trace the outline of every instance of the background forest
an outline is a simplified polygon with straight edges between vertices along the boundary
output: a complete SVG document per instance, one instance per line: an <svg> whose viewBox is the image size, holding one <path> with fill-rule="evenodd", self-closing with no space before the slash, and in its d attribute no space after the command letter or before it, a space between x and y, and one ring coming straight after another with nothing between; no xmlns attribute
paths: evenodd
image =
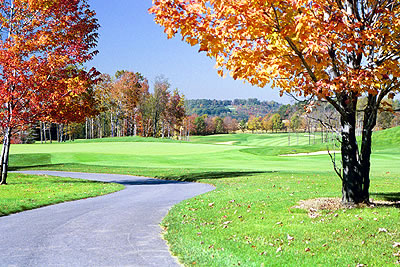
<svg viewBox="0 0 400 267"><path fill-rule="evenodd" d="M88 139L110 137L135 136L169 138L188 140L190 135L204 135L242 132L249 131L253 133L268 132L339 132L338 126L339 117L336 111L326 103L320 102L298 102L284 105L273 101L261 101L255 98L227 100L203 99L194 99L186 100L177 88L172 90L168 79L161 76L157 77L151 89L148 81L141 73L122 70L116 72L114 76L107 74L102 74L95 85L87 89L86 93L76 96L70 108L65 107L65 111L57 109L57 114L50 115L24 129L19 129L12 141L13 143L54 142L71 141L75 139ZM399 100L387 100L383 103L379 113L376 129L386 129L400 125L400 115L396 113L400 106ZM62 112L70 114L65 122L57 120ZM357 128L361 129L362 120L360 115ZM359 104L361 109L365 101L361 100Z"/></svg>

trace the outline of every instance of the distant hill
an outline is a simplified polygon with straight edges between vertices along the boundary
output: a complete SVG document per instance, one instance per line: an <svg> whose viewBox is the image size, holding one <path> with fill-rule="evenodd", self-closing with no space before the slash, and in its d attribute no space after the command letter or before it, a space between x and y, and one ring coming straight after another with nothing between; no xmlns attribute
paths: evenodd
<svg viewBox="0 0 400 267"><path fill-rule="evenodd" d="M224 117L229 116L239 120L243 119L247 120L251 115L263 117L269 113L274 113L278 111L282 104L278 103L274 101L260 101L255 98L251 98L247 99L222 100L200 99L196 99L186 100L185 103L186 110L188 115L196 114L200 116L206 114L209 116L215 116Z"/></svg>

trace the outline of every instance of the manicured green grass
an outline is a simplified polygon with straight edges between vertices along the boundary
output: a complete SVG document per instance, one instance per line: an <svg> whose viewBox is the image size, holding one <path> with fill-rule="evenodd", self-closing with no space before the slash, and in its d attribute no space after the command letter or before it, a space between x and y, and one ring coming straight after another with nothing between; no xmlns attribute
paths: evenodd
<svg viewBox="0 0 400 267"><path fill-rule="evenodd" d="M400 242L399 204L374 208L361 208L346 210L311 212L293 207L301 200L325 197L340 197L341 186L339 178L334 175L329 156L325 155L286 157L281 154L326 150L326 144L321 144L316 135L316 145L308 146L308 136L299 136L299 142L292 136L291 146L287 146L287 134L234 134L191 138L191 142L154 140L143 142L138 138L112 139L117 142L98 142L94 140L88 142L45 145L16 145L11 148L11 165L19 170L29 168L131 174L186 181L197 181L216 185L216 190L181 203L172 208L162 224L165 229L165 237L171 246L171 250L185 265L216 266L240 265L245 266L296 266L338 266L364 264L375 266L385 266L394 264L399 260L396 242ZM374 133L371 179L371 197L375 199L400 201L400 128ZM335 150L334 146L330 144L330 150Z"/></svg>
<svg viewBox="0 0 400 267"><path fill-rule="evenodd" d="M112 183L107 183L92 181L78 179L54 177L50 176L40 176L10 173L8 179L8 185L0 187L0 216L54 204L74 200L104 195L123 189L123 185Z"/></svg>

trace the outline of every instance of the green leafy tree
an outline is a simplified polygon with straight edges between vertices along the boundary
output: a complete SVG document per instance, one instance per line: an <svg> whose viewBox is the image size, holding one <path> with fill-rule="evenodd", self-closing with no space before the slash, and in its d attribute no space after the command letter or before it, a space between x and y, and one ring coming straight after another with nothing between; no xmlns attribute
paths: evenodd
<svg viewBox="0 0 400 267"><path fill-rule="evenodd" d="M245 119L242 119L239 123L239 128L242 132L246 132L245 131L247 128L247 123Z"/></svg>
<svg viewBox="0 0 400 267"><path fill-rule="evenodd" d="M290 119L290 127L293 132L297 132L301 125L301 121L300 117L296 112Z"/></svg>
<svg viewBox="0 0 400 267"><path fill-rule="evenodd" d="M218 134L225 133L226 131L224 127L224 122L222 118L220 117L216 117L214 118L215 128L215 132Z"/></svg>
<svg viewBox="0 0 400 267"><path fill-rule="evenodd" d="M206 125L204 116L199 116L201 117L196 117L194 121L195 129L197 135L205 135L206 133Z"/></svg>
<svg viewBox="0 0 400 267"><path fill-rule="evenodd" d="M270 120L272 128L273 131L277 132L283 128L283 125L281 117L279 114L273 114L270 118Z"/></svg>

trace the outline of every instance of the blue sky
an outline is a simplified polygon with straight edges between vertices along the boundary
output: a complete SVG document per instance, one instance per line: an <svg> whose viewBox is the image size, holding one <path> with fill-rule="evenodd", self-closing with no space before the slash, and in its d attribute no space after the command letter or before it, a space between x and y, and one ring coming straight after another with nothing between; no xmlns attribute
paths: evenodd
<svg viewBox="0 0 400 267"><path fill-rule="evenodd" d="M189 99L199 98L220 99L251 98L255 97L261 100L272 100L283 103L288 103L292 100L287 97L279 97L279 89L253 87L240 81L234 81L231 77L223 78L218 76L214 67L215 62L203 53L198 53L196 48L191 46L184 42L178 37L168 40L161 27L154 23L152 15L148 14L147 10L152 4L151 0L89 0L91 8L95 10L101 27L98 47L99 53L88 65L96 67L100 72L113 74L118 70L129 70L142 73L152 84L156 76L163 75L168 78L173 88L177 88Z"/></svg>

